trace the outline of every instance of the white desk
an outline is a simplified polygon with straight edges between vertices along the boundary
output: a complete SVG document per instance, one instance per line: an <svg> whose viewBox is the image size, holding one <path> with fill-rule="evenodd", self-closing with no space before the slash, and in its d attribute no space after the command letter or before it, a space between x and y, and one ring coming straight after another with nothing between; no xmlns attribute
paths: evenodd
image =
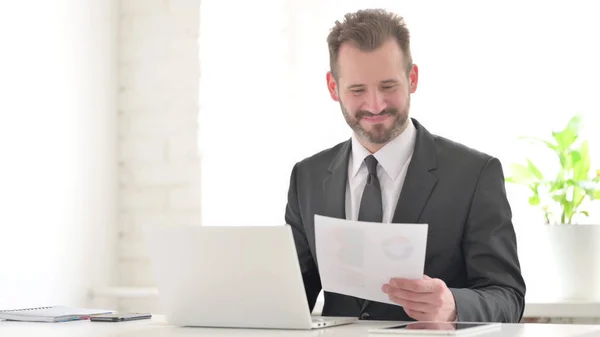
<svg viewBox="0 0 600 337"><path fill-rule="evenodd" d="M15 337L141 337L220 336L230 337L261 336L272 336L276 337L287 336L313 336L348 337L369 336L368 328L393 324L393 322L375 322L363 321L353 324L316 330L306 331L247 329L217 329L178 327L168 325L161 316L157 316L150 320L114 323L106 323L83 321L79 321L60 323L36 323L0 321L0 336ZM518 324L504 324L500 331L479 335L485 337L576 337L600 337L600 325Z"/></svg>
<svg viewBox="0 0 600 337"><path fill-rule="evenodd" d="M524 310L523 318L539 317L562 318L600 318L600 302L594 301L550 301L546 302L536 301L526 302ZM320 314L324 303L322 297L318 297L313 314Z"/></svg>
<svg viewBox="0 0 600 337"><path fill-rule="evenodd" d="M549 317L553 318L555 317L560 318L565 317L569 318L590 317L600 317L600 302L584 301L570 301L572 302L562 301L560 302L556 301L554 302L535 302L526 304L525 308L524 317Z"/></svg>
<svg viewBox="0 0 600 337"><path fill-rule="evenodd" d="M596 317L600 318L600 302L596 301L583 301L571 302L560 300L540 301L535 299L533 300L526 298L524 318L539 317L563 318ZM158 299L158 290L153 287L110 287L96 290L93 295L99 297L104 298L135 299ZM321 292L318 297L313 314L320 315L324 302L323 293Z"/></svg>

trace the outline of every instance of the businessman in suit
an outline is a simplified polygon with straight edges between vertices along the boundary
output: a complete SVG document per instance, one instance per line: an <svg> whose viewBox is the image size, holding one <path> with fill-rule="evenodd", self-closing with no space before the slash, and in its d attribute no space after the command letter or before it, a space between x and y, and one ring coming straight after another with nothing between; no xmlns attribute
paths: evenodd
<svg viewBox="0 0 600 337"><path fill-rule="evenodd" d="M332 217L363 221L393 223L425 223L429 225L424 275L423 279L413 280L394 278L381 285L381 290L397 305L375 302L325 291L324 316L350 316L362 319L388 320L518 322L522 318L526 287L521 274L510 206L506 196L502 166L497 158L431 133L414 118L409 117L410 95L417 90L418 69L411 59L409 33L401 17L381 10L362 10L346 15L344 22L336 22L327 39L330 53L330 69L326 77L330 97L340 104L344 118L353 131L350 139L296 163L292 169L285 218L292 229L311 312L321 288L315 245L314 215L319 214Z"/></svg>

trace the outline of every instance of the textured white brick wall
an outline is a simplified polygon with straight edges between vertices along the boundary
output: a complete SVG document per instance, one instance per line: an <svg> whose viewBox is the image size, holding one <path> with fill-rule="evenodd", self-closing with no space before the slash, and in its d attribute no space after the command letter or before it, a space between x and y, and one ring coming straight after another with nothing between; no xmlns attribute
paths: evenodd
<svg viewBox="0 0 600 337"><path fill-rule="evenodd" d="M118 261L120 286L153 286L154 282L141 240L140 225L185 224L200 224L200 169L197 143L199 78L198 47L200 0L120 0L119 40L119 206ZM156 303L152 300L120 300L119 310L154 310Z"/></svg>

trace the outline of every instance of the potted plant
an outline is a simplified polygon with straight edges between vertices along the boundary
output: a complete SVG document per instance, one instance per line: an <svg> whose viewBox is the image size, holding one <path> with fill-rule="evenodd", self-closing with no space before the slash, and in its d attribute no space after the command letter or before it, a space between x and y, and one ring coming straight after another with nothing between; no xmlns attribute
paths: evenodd
<svg viewBox="0 0 600 337"><path fill-rule="evenodd" d="M549 246L554 275L561 284L555 295L564 300L600 300L600 224L584 223L595 209L600 213L600 207L593 205L594 200L600 200L600 170L591 168L591 159L588 140L581 138L582 118L579 114L570 119L563 130L553 131L548 139L529 137L521 137L541 146L555 156L558 168L557 172L543 172L542 165L536 165L532 159L528 158L525 163L518 163L510 165L510 172L506 179L507 182L524 186L529 190L529 204L540 210L544 225L543 230L537 235L544 234Z"/></svg>

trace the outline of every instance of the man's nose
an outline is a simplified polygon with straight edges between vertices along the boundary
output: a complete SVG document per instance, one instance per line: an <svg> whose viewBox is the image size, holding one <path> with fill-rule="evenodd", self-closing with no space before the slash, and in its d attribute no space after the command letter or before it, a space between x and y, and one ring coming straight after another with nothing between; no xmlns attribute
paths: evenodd
<svg viewBox="0 0 600 337"><path fill-rule="evenodd" d="M378 114L382 112L386 107L386 105L383 98L383 94L379 91L375 91L370 94L368 101L368 110L374 114Z"/></svg>

